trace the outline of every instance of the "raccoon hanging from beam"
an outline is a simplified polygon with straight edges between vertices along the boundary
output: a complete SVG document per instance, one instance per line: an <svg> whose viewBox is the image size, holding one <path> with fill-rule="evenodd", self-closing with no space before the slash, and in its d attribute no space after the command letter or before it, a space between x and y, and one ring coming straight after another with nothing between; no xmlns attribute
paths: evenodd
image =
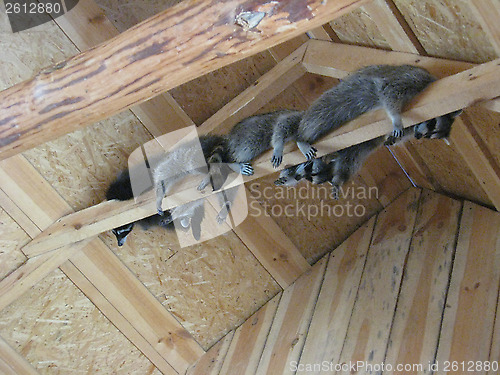
<svg viewBox="0 0 500 375"><path fill-rule="evenodd" d="M436 79L425 69L410 65L393 66L389 65L372 65L361 69L353 73L333 88L323 93L304 113L298 127L296 137L297 146L308 160L314 159L317 150L311 145L321 137L363 114L372 110L383 108L392 122L393 127L392 136L399 139L403 134L403 128L401 116L404 106Z"/></svg>
<svg viewBox="0 0 500 375"><path fill-rule="evenodd" d="M433 119L428 120L403 130L403 134L400 138L396 138L392 135L379 137L323 156L285 169L281 171L280 176L275 182L276 185L293 186L297 184L301 179L305 179L314 184L321 184L328 181L332 186L333 197L338 198L338 192L341 186L349 180L354 174L358 172L366 158L381 145L393 145L408 140L413 134L416 139L425 138L434 138L447 140L451 130L452 125L456 117L462 113L462 109Z"/></svg>

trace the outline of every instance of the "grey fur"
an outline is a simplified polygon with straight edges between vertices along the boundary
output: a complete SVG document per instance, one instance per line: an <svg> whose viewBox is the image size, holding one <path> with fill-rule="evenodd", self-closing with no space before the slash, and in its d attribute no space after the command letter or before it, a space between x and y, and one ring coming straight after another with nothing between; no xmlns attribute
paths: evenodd
<svg viewBox="0 0 500 375"><path fill-rule="evenodd" d="M245 119L236 124L231 130L227 136L228 151L229 159L237 163L243 163L241 170L242 174L250 175L253 174L253 169L249 163L264 152L271 148L274 149L272 160L273 166L277 167L281 164L284 145L289 141L295 140L298 127L303 112L292 110L281 110L273 112L252 116Z"/></svg>
<svg viewBox="0 0 500 375"><path fill-rule="evenodd" d="M336 86L322 94L309 108L304 114L297 130L297 146L308 159L312 159L316 153L315 149L311 146L316 140L333 130L369 111L382 108L386 111L393 125L393 137L398 138L402 136L402 127L401 113L406 104L436 79L425 69L410 65L393 66L389 65L373 65L361 69L350 75Z"/></svg>

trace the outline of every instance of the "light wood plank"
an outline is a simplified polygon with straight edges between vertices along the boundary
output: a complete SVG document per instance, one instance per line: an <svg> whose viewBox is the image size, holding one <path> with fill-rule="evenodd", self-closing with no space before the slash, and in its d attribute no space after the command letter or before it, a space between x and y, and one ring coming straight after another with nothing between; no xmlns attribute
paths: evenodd
<svg viewBox="0 0 500 375"><path fill-rule="evenodd" d="M95 239L87 247L71 258L71 262L135 328L148 342L177 372L182 373L204 353L203 349L177 321L154 297L145 287L127 268L102 241Z"/></svg>
<svg viewBox="0 0 500 375"><path fill-rule="evenodd" d="M10 374L27 375L38 375L38 373L34 367L28 362L7 343L4 339L0 337L0 360L4 363L5 367L0 369L1 373L6 375Z"/></svg>
<svg viewBox="0 0 500 375"><path fill-rule="evenodd" d="M364 66L382 64L410 64L423 67L436 76L440 78L461 72L474 66L474 64L465 62L431 57L421 56L409 53L393 51L388 51L364 47L343 44L339 44L325 41L311 40L308 45L308 48L304 57L303 64L309 72L341 79L346 76L349 72L354 71Z"/></svg>
<svg viewBox="0 0 500 375"><path fill-rule="evenodd" d="M480 361L488 361L494 325L500 276L500 215L493 211L466 201L464 207L459 230L459 235L444 316L440 336L437 358L440 367L436 374L462 374L467 372L459 367L458 371L445 372L444 361ZM477 374L485 374L485 370L473 372Z"/></svg>
<svg viewBox="0 0 500 375"><path fill-rule="evenodd" d="M500 92L500 60L495 60L475 67L466 71L436 81L424 92L415 99L403 114L404 127L466 107L480 99L496 98ZM105 202L60 219L25 247L25 251L32 251L39 254L98 234L129 222L141 219L156 212L151 194L139 198L137 202ZM387 134L390 130L391 126L384 111L380 110L372 113L368 116L362 116L328 135L315 144L319 155L335 151ZM163 208L167 209L199 198L199 193L196 189L199 179L187 179L171 192L173 193L163 201ZM253 180L275 172L269 161L271 152L266 152L254 162L255 175L242 178L245 182ZM295 164L303 161L303 156L296 150L285 154L284 164ZM310 42L325 43L319 41Z"/></svg>
<svg viewBox="0 0 500 375"><path fill-rule="evenodd" d="M423 191L419 207L413 236L397 306L389 340L389 345L384 362L393 366L400 364L406 365L423 364L422 368L403 369L403 371L385 371L384 374L429 374L428 364L433 362L437 346L442 316L445 304L458 230L458 224L462 206L460 202L429 191Z"/></svg>
<svg viewBox="0 0 500 375"><path fill-rule="evenodd" d="M247 190L247 199L249 205L262 214L256 217L250 215L240 224L233 229L236 234L283 289L287 287L306 271L310 269L310 265L302 255L298 249L286 235L271 217L266 214L265 210L256 199L255 200Z"/></svg>
<svg viewBox="0 0 500 375"><path fill-rule="evenodd" d="M495 50L498 56L500 56L500 26L499 22L500 16L500 3L495 0L474 0L467 3L472 12L480 23L482 28L486 33L491 44Z"/></svg>
<svg viewBox="0 0 500 375"><path fill-rule="evenodd" d="M217 375L219 374L224 361L227 355L230 346L232 342L235 331L231 331L227 334L214 345L192 366L187 370L186 375Z"/></svg>
<svg viewBox="0 0 500 375"><path fill-rule="evenodd" d="M352 310L363 270L374 227L376 217L373 217L331 253L324 279L308 332L302 355L300 359L300 364L305 369L311 368L308 374L321 374L321 368L314 368L324 361L338 363L342 348L346 335Z"/></svg>
<svg viewBox="0 0 500 375"><path fill-rule="evenodd" d="M0 92L0 128L2 136L0 143L0 160L122 111L202 75L262 51L323 24L363 4L367 0L339 0L335 2L311 1L307 3L297 0L275 3L270 7L268 1L259 1L248 4L241 0L181 2L156 15L110 40L41 72L32 79ZM267 10L263 19L249 31L235 25L247 11Z"/></svg>
<svg viewBox="0 0 500 375"><path fill-rule="evenodd" d="M487 109L492 111L499 112L500 112L500 98L495 98L495 99L482 103L482 106Z"/></svg>
<svg viewBox="0 0 500 375"><path fill-rule="evenodd" d="M305 52L307 48L307 42L281 61L269 71L263 75L252 85L218 111L201 125L198 129L201 135L211 132L222 134L227 133L233 125L245 118L253 114L260 108L305 74L306 70L301 63Z"/></svg>
<svg viewBox="0 0 500 375"><path fill-rule="evenodd" d="M24 231L32 238L39 234L41 231L25 213L14 203L2 189L0 189L0 206L9 216L13 218Z"/></svg>
<svg viewBox="0 0 500 375"><path fill-rule="evenodd" d="M304 344L308 328L320 288L328 258L324 257L292 285L283 292L273 323L266 342L260 362L257 369L256 374L291 374L295 373L291 365L295 362L297 363Z"/></svg>
<svg viewBox="0 0 500 375"><path fill-rule="evenodd" d="M281 292L268 302L253 315L249 318L236 330L219 375L231 375L235 374L242 375L251 375L255 374L267 340L269 332L275 316L281 296Z"/></svg>
<svg viewBox="0 0 500 375"><path fill-rule="evenodd" d="M99 309L144 355L164 374L170 374L174 375L178 373L172 367L153 347L143 336L103 295L69 260L59 267L66 275Z"/></svg>
<svg viewBox="0 0 500 375"><path fill-rule="evenodd" d="M343 348L338 363L347 363L361 361L369 365L378 365L383 362L389 337L392 320L401 282L406 256L408 252L415 221L419 198L420 190L412 188L402 195L378 216L368 254L365 267L357 295ZM359 368L358 372L370 372L365 368ZM340 371L337 373L351 373L348 371Z"/></svg>
<svg viewBox="0 0 500 375"><path fill-rule="evenodd" d="M478 181L497 210L500 210L500 169L489 149L476 130L466 113L463 113L461 117L456 119L453 128L451 135L451 140L453 144L462 156Z"/></svg>

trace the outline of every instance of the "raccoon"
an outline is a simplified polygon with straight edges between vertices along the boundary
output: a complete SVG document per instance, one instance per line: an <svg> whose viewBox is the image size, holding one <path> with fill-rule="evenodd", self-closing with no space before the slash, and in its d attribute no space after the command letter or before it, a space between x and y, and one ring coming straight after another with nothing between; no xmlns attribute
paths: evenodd
<svg viewBox="0 0 500 375"><path fill-rule="evenodd" d="M308 160L313 159L317 151L312 145L316 140L333 130L369 111L384 108L392 122L393 128L392 136L399 139L403 133L401 113L405 105L431 83L436 80L428 71L422 68L410 65L393 66L389 65L373 65L361 69L350 75L336 86L322 94L305 112L299 124L296 137L298 147Z"/></svg>
<svg viewBox="0 0 500 375"><path fill-rule="evenodd" d="M282 162L284 144L290 141L295 140L299 123L304 112L292 110L281 110L273 112L251 116L237 123L231 130L227 136L227 140L229 159L238 163L243 163L242 174L249 175L253 175L253 168L250 163L253 160L258 156L269 149L273 148L274 150L271 162L276 169Z"/></svg>
<svg viewBox="0 0 500 375"><path fill-rule="evenodd" d="M228 161L227 152L226 137L215 135L201 136L199 139L203 155L197 155L198 147L198 139L189 141L179 146L162 157L153 167L153 182L156 193L156 203L158 214L163 216L163 211L161 205L165 194L179 181L189 175L198 174L205 176L197 188L202 191L213 179L208 169L214 158L223 162ZM213 186L215 191L221 186ZM204 160L199 160L201 156ZM222 182L219 181L222 187Z"/></svg>
<svg viewBox="0 0 500 375"><path fill-rule="evenodd" d="M173 223L168 223L163 219L170 216L170 211L168 210L161 216L157 214L144 218L136 222L129 223L119 227L112 229L112 231L116 238L119 247L123 246L126 241L127 237L132 231L136 223L140 225L145 230L155 226L160 226L169 229L174 229ZM106 200L112 200L114 199L122 201L128 200L133 198L133 192L130 180L129 170L127 169L120 173L115 181L113 181L106 191Z"/></svg>
<svg viewBox="0 0 500 375"><path fill-rule="evenodd" d="M334 197L338 197L338 191L341 185L348 181L361 167L365 159L377 148L382 145L392 145L403 142L411 137L412 132L416 139L423 138L434 138L445 139L449 136L454 119L463 111L458 110L404 129L402 138L396 138L392 135L380 137L371 140L300 164L282 170L280 174L280 178L275 181L275 185L295 186L302 178L306 179L314 184L320 184L326 182L330 182L333 186L332 188Z"/></svg>

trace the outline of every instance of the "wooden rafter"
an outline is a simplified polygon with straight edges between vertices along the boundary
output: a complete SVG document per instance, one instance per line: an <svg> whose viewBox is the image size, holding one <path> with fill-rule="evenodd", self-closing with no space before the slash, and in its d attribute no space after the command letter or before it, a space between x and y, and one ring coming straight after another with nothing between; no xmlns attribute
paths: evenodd
<svg viewBox="0 0 500 375"><path fill-rule="evenodd" d="M496 97L500 94L500 60L495 60L434 82L426 91L416 99L403 115L403 123L407 126L466 107L480 100L486 100ZM105 202L60 219L23 249L26 251L39 254L81 240L94 236L102 232L132 221L138 220L155 212L152 195L143 195L137 202ZM369 117L363 116L329 135L316 144L320 155L350 146L386 134L391 129L384 112L378 110ZM370 60L371 53L379 59L381 51L388 58L400 63L410 61L427 67L432 71L440 71L437 64L441 61L443 66L448 66L450 70L459 70L459 64L445 60L426 58L408 54L373 50L356 46L356 51L362 54L365 59ZM164 199L163 204L164 209L173 207L198 198L199 194L195 187L197 178L184 181L169 197ZM249 181L275 172L269 162L270 152L266 152L254 162L256 174L243 179ZM309 67L315 67L325 71L340 71L327 67L324 60L310 56L305 52ZM297 163L304 160L299 151L296 150L285 154L285 161L289 163ZM326 43L317 41L311 41L315 43Z"/></svg>
<svg viewBox="0 0 500 375"><path fill-rule="evenodd" d="M12 375L20 374L27 375L36 375L40 374L31 366L28 361L12 348L0 337L0 372L5 375Z"/></svg>
<svg viewBox="0 0 500 375"><path fill-rule="evenodd" d="M205 0L183 2L158 14L102 44L41 72L32 79L0 92L0 160L122 111L190 80L271 47L321 25L363 4L367 0L340 0L333 2L295 0L271 3L264 1L245 2L241 0ZM250 29L238 26L249 12L258 12L265 17Z"/></svg>

